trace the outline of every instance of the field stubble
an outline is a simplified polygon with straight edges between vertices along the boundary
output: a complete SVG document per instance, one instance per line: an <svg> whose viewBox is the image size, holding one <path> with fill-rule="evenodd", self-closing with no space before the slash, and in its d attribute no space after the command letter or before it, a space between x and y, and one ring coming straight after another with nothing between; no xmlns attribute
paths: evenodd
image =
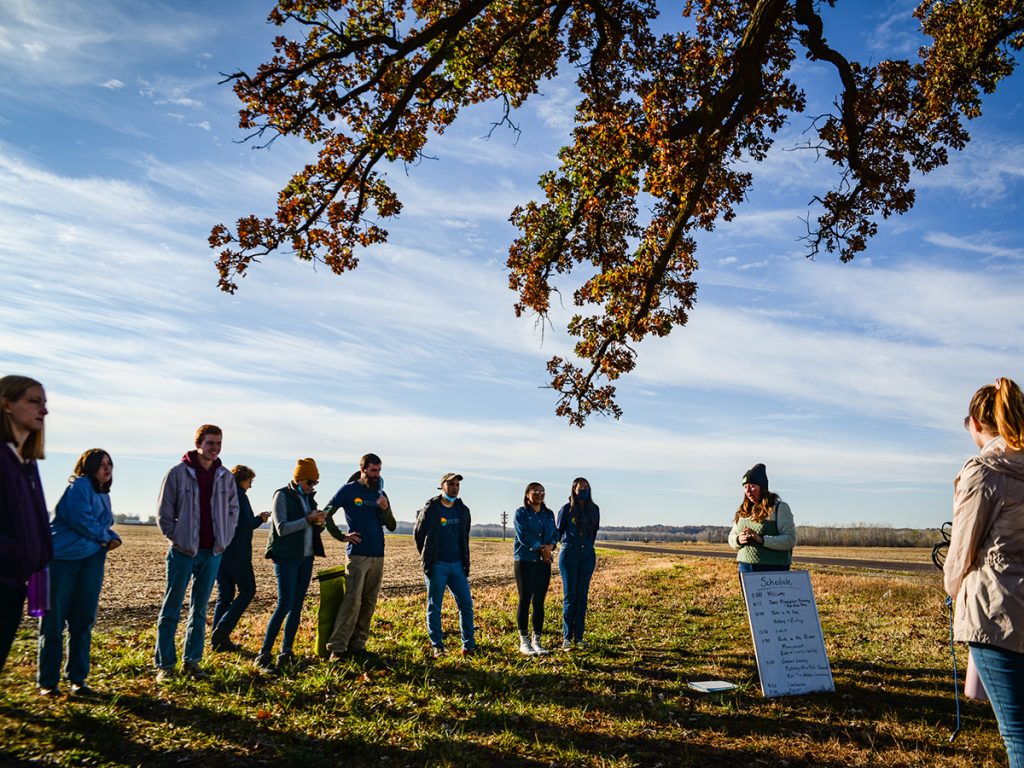
<svg viewBox="0 0 1024 768"><path fill-rule="evenodd" d="M378 606L371 646L390 660L388 670L364 670L353 662L335 664L309 659L304 667L275 676L260 675L251 665L252 655L207 654L211 681L179 680L161 688L150 670L155 621L163 591L165 544L154 528L122 528L126 545L110 555L94 649L93 684L106 693L92 701L38 699L32 686L34 629L26 621L0 690L0 761L53 765L257 766L327 758L394 766L883 766L1003 766L1002 747L988 706L966 705L964 729L953 746L946 744L953 717L950 665L939 573L901 576L811 571L837 692L768 701L760 696L750 636L733 564L726 561L602 550L593 586L586 652L529 658L516 654L510 542L474 540L472 580L482 652L477 657L430 659L423 627L423 575L409 537L389 537L383 598ZM258 595L236 636L250 650L257 646L274 600L273 570L262 554L264 533L256 532ZM729 695L708 698L688 689L687 681L718 678L735 681L740 687ZM558 644L560 589L556 569L547 603L547 644ZM314 581L296 650L310 653L317 587ZM331 540L324 566L343 562L342 546ZM446 633L458 633L450 597L445 608Z"/></svg>

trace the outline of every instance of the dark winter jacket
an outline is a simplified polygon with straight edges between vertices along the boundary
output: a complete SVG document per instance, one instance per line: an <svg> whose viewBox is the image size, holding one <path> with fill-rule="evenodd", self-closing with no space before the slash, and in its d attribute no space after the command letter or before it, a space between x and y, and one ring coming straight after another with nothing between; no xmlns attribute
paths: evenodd
<svg viewBox="0 0 1024 768"><path fill-rule="evenodd" d="M322 529L318 526L310 525L306 519L308 511L297 490L291 484L275 491L273 523L267 545L266 557L275 560L302 560L305 556L305 531L312 528L312 550L314 556L325 557L325 552L321 537ZM316 509L314 494L310 493L307 497L310 509ZM282 504L284 509L283 521L280 514Z"/></svg>
<svg viewBox="0 0 1024 768"><path fill-rule="evenodd" d="M414 531L414 537L417 549L421 556L424 572L429 575L438 558L438 549L441 521L450 511L441 503L441 495L429 499L417 515ZM458 498L452 508L459 517L461 529L459 539L461 560L466 576L470 573L469 534L471 525L470 509Z"/></svg>
<svg viewBox="0 0 1024 768"><path fill-rule="evenodd" d="M34 460L24 464L9 445L0 445L0 584L11 587L23 587L31 575L46 566L52 558L52 545L49 521L37 464Z"/></svg>
<svg viewBox="0 0 1024 768"><path fill-rule="evenodd" d="M223 554L221 562L224 566L239 565L251 563L253 551L252 547L253 533L263 522L259 515L254 514L252 507L245 490L236 484L239 507L239 514L233 538Z"/></svg>

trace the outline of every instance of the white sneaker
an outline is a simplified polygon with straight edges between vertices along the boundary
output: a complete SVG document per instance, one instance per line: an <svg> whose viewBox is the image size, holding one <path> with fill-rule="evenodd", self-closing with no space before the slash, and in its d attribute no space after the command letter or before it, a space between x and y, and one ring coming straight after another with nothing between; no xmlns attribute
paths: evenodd
<svg viewBox="0 0 1024 768"><path fill-rule="evenodd" d="M562 640L561 650L567 652L573 650L573 644L571 640L567 638Z"/></svg>
<svg viewBox="0 0 1024 768"><path fill-rule="evenodd" d="M544 655L549 653L549 651L543 647L540 641L540 636L535 633L532 637L532 646L533 650L536 655Z"/></svg>
<svg viewBox="0 0 1024 768"><path fill-rule="evenodd" d="M526 655L535 655L536 652L528 636L524 635L520 635L520 640L519 653Z"/></svg>

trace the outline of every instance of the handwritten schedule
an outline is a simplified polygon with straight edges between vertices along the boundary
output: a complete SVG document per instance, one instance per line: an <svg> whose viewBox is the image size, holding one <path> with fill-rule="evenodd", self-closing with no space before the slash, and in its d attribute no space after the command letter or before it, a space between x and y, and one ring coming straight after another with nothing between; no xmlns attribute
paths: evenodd
<svg viewBox="0 0 1024 768"><path fill-rule="evenodd" d="M809 574L805 571L746 572L740 574L755 651L762 692L766 698L835 690Z"/></svg>

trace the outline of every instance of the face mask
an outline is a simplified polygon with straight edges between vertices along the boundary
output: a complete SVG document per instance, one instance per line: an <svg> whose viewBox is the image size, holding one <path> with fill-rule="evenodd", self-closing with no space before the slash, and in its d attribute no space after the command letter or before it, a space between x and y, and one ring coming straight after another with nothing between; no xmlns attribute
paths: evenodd
<svg viewBox="0 0 1024 768"><path fill-rule="evenodd" d="M444 499L450 503L454 503L458 498L457 496L450 496L446 493L443 493L442 495Z"/></svg>
<svg viewBox="0 0 1024 768"><path fill-rule="evenodd" d="M581 501L588 501L590 497L590 489L589 488L585 489L579 489L577 492L577 498Z"/></svg>

